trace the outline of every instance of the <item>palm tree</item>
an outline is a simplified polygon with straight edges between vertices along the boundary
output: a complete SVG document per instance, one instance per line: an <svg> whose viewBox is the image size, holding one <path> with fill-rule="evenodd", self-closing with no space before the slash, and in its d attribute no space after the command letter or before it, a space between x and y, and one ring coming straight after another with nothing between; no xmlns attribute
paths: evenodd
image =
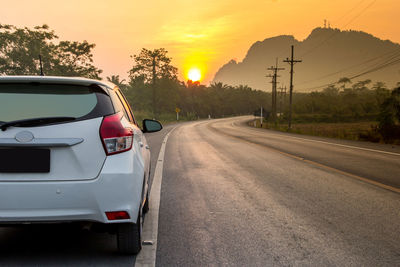
<svg viewBox="0 0 400 267"><path fill-rule="evenodd" d="M115 84L116 85L121 89L123 90L126 89L125 79L120 80L120 76L118 75L111 75L111 77L106 77L107 81L108 81Z"/></svg>
<svg viewBox="0 0 400 267"><path fill-rule="evenodd" d="M343 77L339 79L338 83L342 84L342 89L344 90L346 86L347 83L351 83L351 80L350 79L346 77Z"/></svg>
<svg viewBox="0 0 400 267"><path fill-rule="evenodd" d="M221 83L223 82L215 82L211 84L210 87L211 88L216 90L220 90L222 91L227 89L230 87L226 84Z"/></svg>

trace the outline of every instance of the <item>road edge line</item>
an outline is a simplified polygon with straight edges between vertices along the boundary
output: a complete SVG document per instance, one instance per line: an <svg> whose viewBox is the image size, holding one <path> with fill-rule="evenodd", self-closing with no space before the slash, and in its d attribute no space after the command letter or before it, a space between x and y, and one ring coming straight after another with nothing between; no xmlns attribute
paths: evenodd
<svg viewBox="0 0 400 267"><path fill-rule="evenodd" d="M234 139L240 140L248 143L253 145L265 147L276 152L288 157L301 161L305 162L309 164L335 172L368 184L396 193L400 194L400 189L392 186L381 183L376 181L347 172L330 166L300 157L293 154L288 153L269 146L257 143L238 137L228 134L220 130L208 125L209 128L219 133Z"/></svg>
<svg viewBox="0 0 400 267"><path fill-rule="evenodd" d="M371 152L386 154L396 156L400 156L400 153L381 150L355 146L356 145L348 145L331 142L319 140L317 140L310 138L300 137L288 135L287 132L283 132L274 130L261 128L257 128L250 126L246 125L245 129L246 128L249 128L254 131L262 133L265 129L271 132L269 134L276 136L282 136L297 140L301 140L311 142L327 144L329 145L342 147L352 149L356 149ZM305 134L303 136L314 137L318 137L320 136L305 135ZM353 140L339 139L340 140L348 141L352 141ZM240 127L237 125L231 125L233 126ZM283 134L278 134L278 133L282 133ZM324 138L328 138L330 137L326 137Z"/></svg>
<svg viewBox="0 0 400 267"><path fill-rule="evenodd" d="M142 241L146 241L148 240L152 242L152 245L143 245L141 252L137 256L135 262L135 266L141 267L144 266L153 267L156 263L157 242L158 234L158 228L159 212L161 193L162 176L163 172L163 167L165 152L167 141L170 135L178 126L175 126L172 130L167 133L163 140L160 150L155 169L154 176L150 192L150 207L149 211L146 215L145 222L143 229Z"/></svg>

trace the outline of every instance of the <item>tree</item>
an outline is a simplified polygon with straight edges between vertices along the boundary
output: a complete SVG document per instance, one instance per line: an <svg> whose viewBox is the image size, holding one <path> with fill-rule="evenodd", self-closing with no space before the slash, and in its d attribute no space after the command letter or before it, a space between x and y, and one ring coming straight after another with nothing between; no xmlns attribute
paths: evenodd
<svg viewBox="0 0 400 267"><path fill-rule="evenodd" d="M21 29L11 25L0 25L0 73L4 75L35 75L39 74L39 54L46 59L51 58L51 51L54 45L50 44L52 40L58 38L55 34L47 25L37 26L32 30L26 27ZM44 65L47 69L51 67L51 64L47 59Z"/></svg>
<svg viewBox="0 0 400 267"><path fill-rule="evenodd" d="M134 60L134 64L132 68L129 72L129 76L131 79L135 79L139 77L143 77L146 83L150 83L155 84L157 79L165 78L172 79L177 79L177 68L171 65L171 58L167 56L168 51L163 48L158 49L150 50L143 48L139 54L131 56Z"/></svg>
<svg viewBox="0 0 400 267"><path fill-rule="evenodd" d="M142 80L146 83L151 83L152 87L152 94L153 116L156 117L158 112L157 97L157 81L163 79L173 80L177 80L177 68L171 65L171 58L167 56L168 51L163 48L151 50L145 49L144 47L138 55L133 55L132 57L134 60L134 64L132 68L129 72L129 76L132 81L137 79Z"/></svg>
<svg viewBox="0 0 400 267"><path fill-rule="evenodd" d="M381 106L385 100L386 99L390 96L390 90L386 87L385 83L381 82L376 82L373 86L372 88L375 92L376 105L379 106Z"/></svg>
<svg viewBox="0 0 400 267"><path fill-rule="evenodd" d="M384 101L381 106L381 111L379 117L379 130L384 139L387 141L395 139L400 139L400 124L399 126L400 120L400 87L392 90L391 96Z"/></svg>
<svg viewBox="0 0 400 267"><path fill-rule="evenodd" d="M211 88L215 90L218 90L223 91L229 88L230 87L226 84L221 83L223 82L215 82L211 84L210 87Z"/></svg>
<svg viewBox="0 0 400 267"><path fill-rule="evenodd" d="M123 79L121 80L119 75L113 75L106 77L107 81L108 81L118 86L120 89L125 90L126 90L127 85L124 83L125 79Z"/></svg>
<svg viewBox="0 0 400 267"><path fill-rule="evenodd" d="M371 83L371 81L372 80L368 79L363 81L359 81L356 83L352 85L353 89L359 92L363 91L368 90L368 89L367 85Z"/></svg>
<svg viewBox="0 0 400 267"><path fill-rule="evenodd" d="M48 25L37 26L32 29L26 27L22 28L18 28L12 25L4 25L0 24L0 74L5 75L36 75L40 74L39 55L42 57L44 73L48 75L71 76L80 76L89 78L100 79L99 75L102 71L93 65L93 59L92 50L96 45L90 44L86 41L80 42L61 41L57 45L55 42L58 38L54 31L50 29Z"/></svg>
<svg viewBox="0 0 400 267"><path fill-rule="evenodd" d="M323 89L323 93L329 96L337 96L339 93L339 89L337 88L333 85L329 85L329 86Z"/></svg>
<svg viewBox="0 0 400 267"><path fill-rule="evenodd" d="M86 41L80 42L61 41L58 45L56 45L52 51L51 58L53 62L54 66L47 72L52 75L73 76L78 76L85 77L93 79L101 79L99 75L103 72L93 65L93 55L91 51L95 48L95 44L90 44Z"/></svg>
<svg viewBox="0 0 400 267"><path fill-rule="evenodd" d="M349 78L345 77L341 78L340 78L338 82L338 83L342 84L342 88L344 89L347 83L351 83L351 80Z"/></svg>

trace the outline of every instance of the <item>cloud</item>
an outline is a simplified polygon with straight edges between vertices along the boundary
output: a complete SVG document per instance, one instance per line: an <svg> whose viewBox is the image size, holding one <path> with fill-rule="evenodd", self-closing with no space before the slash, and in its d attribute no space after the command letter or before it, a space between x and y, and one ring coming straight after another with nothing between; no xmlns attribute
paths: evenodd
<svg viewBox="0 0 400 267"><path fill-rule="evenodd" d="M207 40L214 37L223 35L227 30L231 22L227 16L217 18L205 20L200 19L196 20L188 20L184 19L174 20L167 23L162 26L160 31L157 35L156 40L161 42L174 40L172 41L179 43L192 43L198 41L202 41Z"/></svg>

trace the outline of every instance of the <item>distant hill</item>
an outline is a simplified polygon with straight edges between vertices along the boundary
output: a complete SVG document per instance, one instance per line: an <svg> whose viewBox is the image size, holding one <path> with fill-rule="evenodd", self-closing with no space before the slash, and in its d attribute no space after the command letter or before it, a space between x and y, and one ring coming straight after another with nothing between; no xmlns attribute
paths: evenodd
<svg viewBox="0 0 400 267"><path fill-rule="evenodd" d="M279 66L287 69L280 72L281 76L278 80L281 84L289 86L289 64L281 62L290 55L290 46L295 45L295 57L304 60L295 66L295 91L310 91L323 89L315 87L336 81L343 77L351 77L373 68L394 59L400 59L400 45L387 40L382 40L364 32L356 31L342 31L338 29L324 28L315 28L305 40L299 41L292 36L284 35L266 39L262 42L258 41L251 46L242 62L232 60L220 68L215 75L213 82L221 82L231 85L247 85L256 89L271 91L270 78L264 77L271 72L266 69L275 64L277 58L279 55ZM360 80L370 79L374 82L381 81L392 87L400 80L400 63L354 79L353 83Z"/></svg>

